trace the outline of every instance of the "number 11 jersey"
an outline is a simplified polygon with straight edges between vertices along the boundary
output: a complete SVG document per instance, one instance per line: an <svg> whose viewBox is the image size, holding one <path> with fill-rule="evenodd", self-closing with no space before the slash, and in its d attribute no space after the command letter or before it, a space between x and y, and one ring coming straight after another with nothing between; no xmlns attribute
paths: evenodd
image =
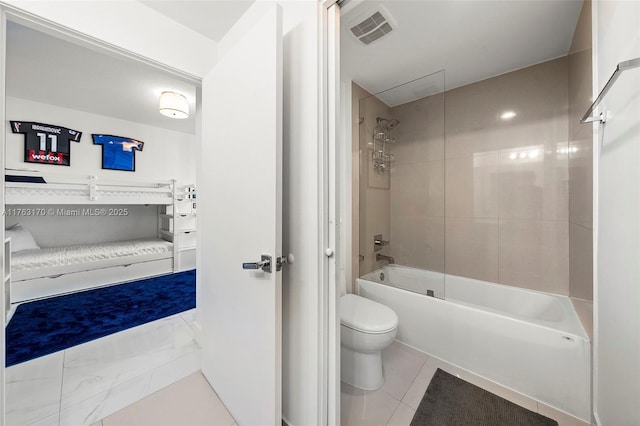
<svg viewBox="0 0 640 426"><path fill-rule="evenodd" d="M25 135L25 162L63 165L70 166L70 141L79 142L81 137L82 133L78 131L59 126L32 122L10 121L13 133L20 133Z"/></svg>

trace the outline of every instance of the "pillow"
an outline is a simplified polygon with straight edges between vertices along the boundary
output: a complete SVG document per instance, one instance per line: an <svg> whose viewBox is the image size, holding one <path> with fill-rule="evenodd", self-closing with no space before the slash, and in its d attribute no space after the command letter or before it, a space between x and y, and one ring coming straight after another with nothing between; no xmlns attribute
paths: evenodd
<svg viewBox="0 0 640 426"><path fill-rule="evenodd" d="M18 252L18 251L34 249L40 249L30 232L19 224L17 224L5 230L5 237L11 237L11 253Z"/></svg>

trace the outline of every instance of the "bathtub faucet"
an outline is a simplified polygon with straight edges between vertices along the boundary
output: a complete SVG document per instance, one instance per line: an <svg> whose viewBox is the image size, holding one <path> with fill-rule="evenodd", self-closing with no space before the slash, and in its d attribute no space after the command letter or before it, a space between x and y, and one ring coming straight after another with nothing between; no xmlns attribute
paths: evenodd
<svg viewBox="0 0 640 426"><path fill-rule="evenodd" d="M392 256L388 256L378 253L376 253L376 261L385 260L386 260L391 264L395 264L395 261L393 257Z"/></svg>

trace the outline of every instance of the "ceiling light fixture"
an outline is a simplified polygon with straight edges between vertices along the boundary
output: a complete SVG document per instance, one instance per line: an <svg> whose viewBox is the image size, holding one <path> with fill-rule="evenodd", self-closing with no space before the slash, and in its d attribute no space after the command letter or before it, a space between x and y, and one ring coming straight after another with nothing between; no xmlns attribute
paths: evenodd
<svg viewBox="0 0 640 426"><path fill-rule="evenodd" d="M165 91L161 93L159 100L159 112L164 115L171 118L180 119L188 118L189 114L189 107L187 99L184 95L171 91Z"/></svg>
<svg viewBox="0 0 640 426"><path fill-rule="evenodd" d="M503 120L509 120L513 118L517 115L514 111L506 111L502 113L503 114L499 117Z"/></svg>

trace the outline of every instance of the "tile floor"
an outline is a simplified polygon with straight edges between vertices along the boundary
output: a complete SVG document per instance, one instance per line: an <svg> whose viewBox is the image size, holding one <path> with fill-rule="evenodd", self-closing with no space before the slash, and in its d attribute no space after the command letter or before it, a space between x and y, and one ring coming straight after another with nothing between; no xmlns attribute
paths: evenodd
<svg viewBox="0 0 640 426"><path fill-rule="evenodd" d="M234 426L235 422L200 372L200 349L193 339L193 310L185 313L157 321L8 368L6 373L7 385L7 426L60 426L177 425L186 426L205 425ZM381 389L371 392L363 391L343 383L341 395L341 426L409 425L424 393L437 368L444 370L526 408L557 420L560 426L587 426L582 421L541 403L395 341L382 355L386 381Z"/></svg>
<svg viewBox="0 0 640 426"><path fill-rule="evenodd" d="M200 372L196 372L161 390L91 425L92 426L197 426L237 426L234 420L204 377Z"/></svg>
<svg viewBox="0 0 640 426"><path fill-rule="evenodd" d="M75 426L91 424L195 372L200 370L200 349L193 339L193 310L184 313L156 321L20 364L6 368L6 421L8 426Z"/></svg>
<svg viewBox="0 0 640 426"><path fill-rule="evenodd" d="M512 402L558 421L559 426L585 426L589 424L537 401L468 372L396 341L383 352L383 366L385 374L385 382L382 388L376 391L363 391L343 383L341 391L341 426L408 426L437 368L444 370Z"/></svg>

